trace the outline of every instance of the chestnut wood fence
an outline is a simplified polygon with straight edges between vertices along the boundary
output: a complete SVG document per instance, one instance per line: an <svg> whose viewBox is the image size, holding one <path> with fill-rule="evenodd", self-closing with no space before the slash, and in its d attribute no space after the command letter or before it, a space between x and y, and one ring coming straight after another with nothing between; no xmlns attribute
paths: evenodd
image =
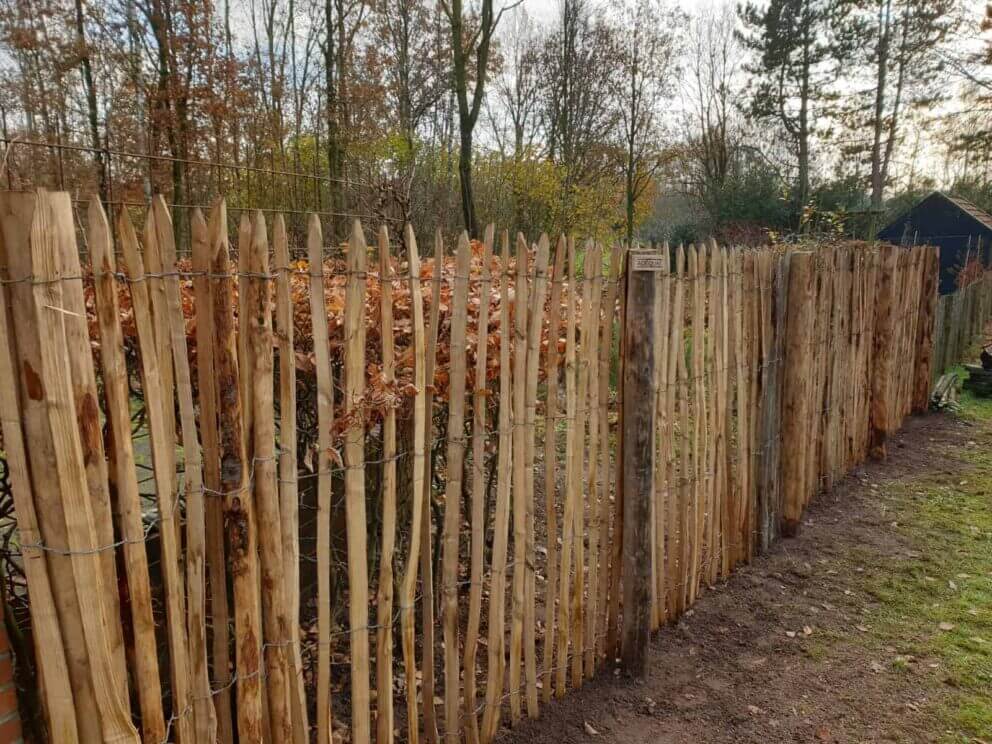
<svg viewBox="0 0 992 744"><path fill-rule="evenodd" d="M844 244L804 250L739 250L707 245L651 253L541 236L533 246L490 229L480 244L460 236L450 262L440 236L424 260L412 230L367 238L356 221L341 262L331 263L315 216L295 256L280 216L243 215L231 241L224 202L191 217L191 264L178 261L168 208L160 197L148 207L140 237L126 210L109 221L96 200L77 215L67 193L0 193L0 417L17 517L45 719L52 742L434 742L491 742L504 719L515 725L615 661L629 618L641 613L653 630L681 616L709 586L800 525L808 500L869 455L884 456L885 439L912 412L926 409L934 360L934 330L981 319L965 310L939 325L934 250ZM650 560L624 564L633 505L625 488L624 380L650 383L626 404L640 408L640 468L650 465L641 540ZM297 446L303 377L315 384L316 446ZM987 319L989 282L973 291ZM939 363L962 347L938 344ZM645 347L629 352L635 322ZM145 404L136 422L134 379ZM79 266L81 240L92 265ZM634 273L643 289L627 295ZM300 494L315 487L312 507ZM313 591L300 577L316 574Z"/></svg>

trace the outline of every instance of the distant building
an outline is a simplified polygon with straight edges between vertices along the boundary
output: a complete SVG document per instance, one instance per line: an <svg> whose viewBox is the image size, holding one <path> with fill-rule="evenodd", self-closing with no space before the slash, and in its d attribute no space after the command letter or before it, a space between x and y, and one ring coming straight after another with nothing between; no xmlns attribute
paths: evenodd
<svg viewBox="0 0 992 744"><path fill-rule="evenodd" d="M940 247L940 294L948 294L956 291L958 274L971 262L980 261L984 266L989 266L992 253L992 216L965 199L934 191L878 233L878 239L899 245L932 245Z"/></svg>

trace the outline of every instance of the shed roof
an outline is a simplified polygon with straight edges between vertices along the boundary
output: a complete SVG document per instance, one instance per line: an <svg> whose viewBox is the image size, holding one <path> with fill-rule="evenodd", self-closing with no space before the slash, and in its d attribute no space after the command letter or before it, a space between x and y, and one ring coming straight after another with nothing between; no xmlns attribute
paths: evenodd
<svg viewBox="0 0 992 744"><path fill-rule="evenodd" d="M944 192L935 190L894 219L877 234L880 239L897 240L906 225L910 223L917 227L923 227L926 223L926 218L933 206L933 201L939 201L951 206L962 214L963 218L972 222L979 233L992 233L992 216L965 198L948 194ZM921 238L925 237L921 229Z"/></svg>
<svg viewBox="0 0 992 744"><path fill-rule="evenodd" d="M988 229L992 231L992 216L968 200L961 197L953 196L939 192L935 192L957 206L978 222Z"/></svg>

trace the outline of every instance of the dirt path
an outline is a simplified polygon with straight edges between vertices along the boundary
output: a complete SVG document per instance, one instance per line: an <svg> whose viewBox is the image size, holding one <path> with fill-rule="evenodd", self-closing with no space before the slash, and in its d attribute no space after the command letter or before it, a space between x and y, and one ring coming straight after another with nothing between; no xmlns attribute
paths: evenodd
<svg viewBox="0 0 992 744"><path fill-rule="evenodd" d="M947 504L978 498L992 479L992 462L978 463L967 453L992 451L992 417L967 421L949 415L913 418L891 443L887 462L869 463L840 482L832 495L821 495L808 513L800 538L779 542L774 550L705 595L678 625L664 630L652 643L649 679L637 684L606 673L542 712L542 718L502 735L501 744L585 742L603 744L701 742L796 742L981 741L986 732L992 742L992 709L963 714L971 687L992 690L992 657L982 654L983 639L967 635L984 631L992 654L992 607L964 607L975 598L963 598L962 644L970 640L979 650L977 669L968 653L962 663L972 672L958 672L958 657L944 659L939 641L956 633L951 623L937 623L940 612L955 609L956 594L941 606L941 592L968 583L958 564L934 553L959 557L957 527L968 540L974 520L963 526L952 518L941 534L906 526L913 520L936 524L942 520L925 518L919 510L948 495ZM976 538L985 562L979 594L992 597L992 529L983 529ZM968 494L968 478L975 478L979 492ZM979 629L966 625L973 618Z"/></svg>

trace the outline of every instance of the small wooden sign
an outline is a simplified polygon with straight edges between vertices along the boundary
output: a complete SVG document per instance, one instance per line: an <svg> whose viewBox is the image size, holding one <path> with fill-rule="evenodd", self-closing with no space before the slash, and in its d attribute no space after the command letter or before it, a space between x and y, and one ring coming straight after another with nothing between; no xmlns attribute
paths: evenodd
<svg viewBox="0 0 992 744"><path fill-rule="evenodd" d="M630 267L632 271L642 271L659 272L664 270L669 259L667 255L663 253L633 252L630 255Z"/></svg>

